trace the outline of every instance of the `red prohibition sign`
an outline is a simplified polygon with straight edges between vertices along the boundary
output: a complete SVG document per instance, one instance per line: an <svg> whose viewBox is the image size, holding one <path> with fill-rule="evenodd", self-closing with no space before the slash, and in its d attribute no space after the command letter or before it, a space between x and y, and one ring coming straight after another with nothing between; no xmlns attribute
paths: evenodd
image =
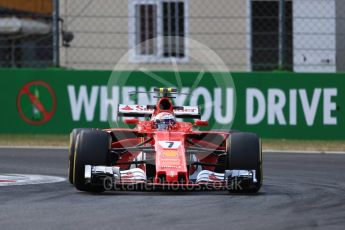
<svg viewBox="0 0 345 230"><path fill-rule="evenodd" d="M19 91L17 98L17 109L19 114L23 120L29 124L34 125L40 125L45 123L50 120L55 113L56 109L56 99L55 94L52 88L46 82L42 81L31 81L33 82L26 83ZM47 89L51 97L52 101L52 107L51 111L47 111L46 109L40 100L35 95L30 92L30 87L34 85L38 85L42 86ZM27 95L29 99L32 104L43 116L44 117L40 120L33 120L27 117L23 112L20 103L21 98L23 95Z"/></svg>

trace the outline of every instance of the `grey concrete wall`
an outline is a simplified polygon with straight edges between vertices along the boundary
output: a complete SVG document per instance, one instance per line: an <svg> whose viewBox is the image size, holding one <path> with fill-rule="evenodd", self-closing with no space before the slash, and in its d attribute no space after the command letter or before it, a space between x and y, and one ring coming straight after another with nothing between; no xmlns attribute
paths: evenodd
<svg viewBox="0 0 345 230"><path fill-rule="evenodd" d="M336 48L337 52L336 57L337 72L345 72L345 1L343 0L336 0Z"/></svg>
<svg viewBox="0 0 345 230"><path fill-rule="evenodd" d="M110 0L92 1L88 7L84 5L88 2L84 0L61 0L60 11L68 30L75 32L75 37L69 48L61 48L61 63L64 67L83 69L112 69L116 63L122 58L122 68L127 69L133 68L132 63L122 56L128 52L128 43L130 32L128 28L129 21L128 1L122 0ZM250 0L189 0L188 36L212 49L218 55L231 71L244 71L248 70L249 63L248 46L248 20L249 18L247 4ZM205 59L205 62L209 61L207 56L204 55L204 51L189 45L189 53L192 58L186 63L179 65L179 69L188 70L195 70L201 67L195 62L195 58ZM152 69L172 69L171 64L157 63L141 63L142 68Z"/></svg>

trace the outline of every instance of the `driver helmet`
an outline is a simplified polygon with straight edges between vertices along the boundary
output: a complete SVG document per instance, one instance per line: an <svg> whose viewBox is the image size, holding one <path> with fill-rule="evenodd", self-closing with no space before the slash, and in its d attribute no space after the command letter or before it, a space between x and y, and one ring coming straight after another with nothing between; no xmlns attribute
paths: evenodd
<svg viewBox="0 0 345 230"><path fill-rule="evenodd" d="M175 125L176 124L176 120L175 115L174 117L171 113L163 112L156 115L153 120L156 128L159 130L168 130L169 128L170 127Z"/></svg>

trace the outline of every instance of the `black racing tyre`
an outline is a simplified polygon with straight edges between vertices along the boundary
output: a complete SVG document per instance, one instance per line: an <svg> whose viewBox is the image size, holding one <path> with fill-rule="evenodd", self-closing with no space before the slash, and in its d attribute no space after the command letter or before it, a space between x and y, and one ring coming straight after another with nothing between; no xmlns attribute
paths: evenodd
<svg viewBox="0 0 345 230"><path fill-rule="evenodd" d="M77 189L81 191L96 192L100 192L104 191L104 187L101 185L95 185L85 184L84 171L85 173L85 165L109 165L109 160L108 156L111 145L111 137L107 132L99 130L82 130L78 136L76 141L74 163L74 184Z"/></svg>
<svg viewBox="0 0 345 230"><path fill-rule="evenodd" d="M257 182L253 184L247 186L243 186L241 191L236 191L238 192L255 193L259 191L262 185L263 176L262 171L262 157L261 142L258 136L254 133L238 132L230 134L227 143L227 151L226 168L230 170L234 169L251 170L255 169Z"/></svg>
<svg viewBox="0 0 345 230"><path fill-rule="evenodd" d="M75 145L77 137L78 134L83 130L90 130L92 129L80 128L74 128L70 134L70 138L69 153L69 161L68 176L69 182L72 184L74 184L73 177L74 167L74 163Z"/></svg>

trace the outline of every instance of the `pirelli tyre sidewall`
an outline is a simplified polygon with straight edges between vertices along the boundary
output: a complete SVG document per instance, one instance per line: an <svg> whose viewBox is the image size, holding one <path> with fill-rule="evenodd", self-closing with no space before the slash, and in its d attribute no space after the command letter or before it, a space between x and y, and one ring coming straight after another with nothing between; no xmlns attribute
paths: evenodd
<svg viewBox="0 0 345 230"><path fill-rule="evenodd" d="M258 192L262 185L263 176L262 163L262 158L261 141L257 134L253 133L243 132L234 132L229 135L227 142L227 152L226 167L228 170L237 169L245 170L249 170L256 169L256 174L257 182L252 186L248 188L242 188L244 190L236 192Z"/></svg>
<svg viewBox="0 0 345 230"><path fill-rule="evenodd" d="M80 132L84 130L88 131L93 129L80 128L76 128L75 130L74 128L70 134L70 138L69 153L69 161L68 176L69 182L72 184L74 184L73 177L75 176L73 175L74 169L74 163L75 147L77 136Z"/></svg>
<svg viewBox="0 0 345 230"><path fill-rule="evenodd" d="M108 156L111 144L111 137L107 132L99 130L82 130L77 136L75 149L74 164L74 184L77 189L82 191L95 192L100 192L104 191L103 186L92 186L84 182L86 182L84 177L85 173L85 165L109 165L109 160Z"/></svg>

